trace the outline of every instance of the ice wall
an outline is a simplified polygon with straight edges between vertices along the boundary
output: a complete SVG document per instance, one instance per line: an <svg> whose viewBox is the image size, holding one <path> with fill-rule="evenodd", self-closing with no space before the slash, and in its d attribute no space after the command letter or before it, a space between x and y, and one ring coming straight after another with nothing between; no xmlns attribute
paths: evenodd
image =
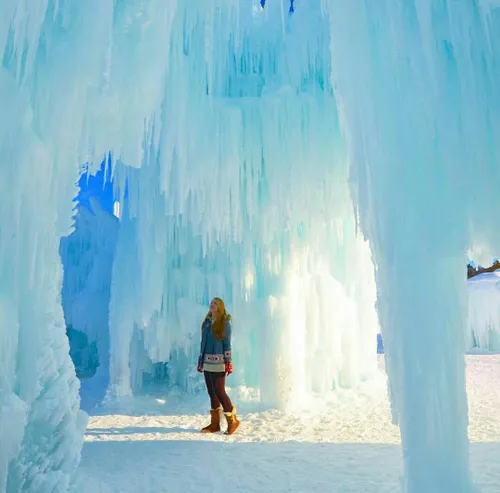
<svg viewBox="0 0 500 493"><path fill-rule="evenodd" d="M358 234L347 182L348 167L338 129L335 99L330 82L329 32L318 1L310 3L300 16L290 16L283 2L249 5L237 2L179 4L172 21L161 113L157 114L144 138L141 169L117 165L114 179L121 191L128 187L114 268L110 315L111 345L111 396L129 395L134 389L134 344L141 344L151 362L169 361L172 381L187 389L199 348L200 324L212 296L223 296L234 316L235 376L232 382L260 387L263 401L286 408L302 405L306 392L326 392L338 386L351 387L374 372L377 323L372 263L369 247Z"/></svg>
<svg viewBox="0 0 500 493"><path fill-rule="evenodd" d="M1 208L0 245L1 329L2 345L1 408L4 413L0 457L0 491L65 492L78 463L85 421L79 412L78 385L69 355L61 304L62 269L58 249L60 237L70 233L72 209L81 163L89 163L90 169L97 169L110 148L133 167L141 165L143 136L161 105L155 89L163 88L163 73L168 56L168 45L170 20L176 2L154 1L148 3L133 1L117 3L111 0L76 2L62 0L5 0L0 5L0 104L2 116L0 126L0 166Z"/></svg>
<svg viewBox="0 0 500 493"><path fill-rule="evenodd" d="M468 280L468 298L469 302L468 321L465 332L466 348L473 351L500 351L500 272L492 272L478 275Z"/></svg>
<svg viewBox="0 0 500 493"><path fill-rule="evenodd" d="M103 208L97 196L88 198L88 207L79 203L75 221L75 231L61 240L60 252L64 270L62 293L62 304L67 327L87 336L88 344L95 344L98 352L99 364L97 377L101 380L101 384L106 386L109 375L109 305L111 289L111 275L119 226L118 218ZM81 371L89 370L83 361Z"/></svg>
<svg viewBox="0 0 500 493"><path fill-rule="evenodd" d="M377 329L371 259L367 246L358 235L347 183L347 166L336 122L335 102L329 80L328 28L317 0L300 16L289 16L289 3L271 2L263 10L260 3L235 0L195 1L188 3L97 0L79 4L66 1L32 0L3 3L1 31L3 69L18 87L23 87L34 120L28 124L47 150L51 180L61 180L61 193L52 203L60 218L57 231L66 232L79 162L87 162L94 170L108 151L113 151L115 179L119 191L130 190L116 254L129 269L114 269L110 319L112 396L130 393L134 377L129 372L132 340L141 341L149 362L175 360L172 370L179 385L188 386L186 371L195 360L199 322L211 295L225 296L241 328L235 331L237 373L234 382L262 386L263 399L283 406L288 404L286 377L300 381L298 396L313 390L324 392L335 386L352 386L375 370L375 359L371 350Z"/></svg>
<svg viewBox="0 0 500 493"><path fill-rule="evenodd" d="M62 268L58 250L60 237L70 231L75 184L79 176L79 164L87 159L84 125L88 83L93 74L90 60L104 60L104 56L95 58L95 46L80 42L87 38L87 25L94 24L98 34L100 24L93 19L103 13L98 2L88 2L89 10L76 6L70 16L67 2L5 0L0 5L0 216L0 414L0 492L66 492L78 464L86 418L79 410L78 383L71 361L61 305Z"/></svg>
<svg viewBox="0 0 500 493"><path fill-rule="evenodd" d="M352 169L352 188L356 201L362 229L370 240L377 269L378 304L384 338L394 417L400 424L404 449L406 490L411 493L432 492L472 492L468 468L467 407L464 382L464 350L463 329L466 325L465 251L475 242L485 245L498 245L498 228L491 226L491 210L499 200L493 186L499 179L497 134L499 119L496 79L498 74L499 13L491 2L414 1L378 2L327 0L326 5L331 27L332 74Z"/></svg>
<svg viewBox="0 0 500 493"><path fill-rule="evenodd" d="M38 114L32 108L28 82L23 88L9 71L6 67L0 69L0 104L2 115L0 122L0 350L0 491L41 493L66 491L79 460L85 417L79 410L78 385L69 355L60 297L62 273L58 247L64 224L69 228L71 213L71 197L68 185L77 178L78 166L68 167L69 148L61 147L57 155L51 152L50 146L40 138L36 126ZM3 34L0 28L0 41ZM4 20L4 11L0 16Z"/></svg>

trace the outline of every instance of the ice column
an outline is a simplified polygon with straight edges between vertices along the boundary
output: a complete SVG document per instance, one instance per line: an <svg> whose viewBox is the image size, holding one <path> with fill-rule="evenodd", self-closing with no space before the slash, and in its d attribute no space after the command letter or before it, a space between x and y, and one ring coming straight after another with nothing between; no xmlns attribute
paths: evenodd
<svg viewBox="0 0 500 493"><path fill-rule="evenodd" d="M70 224L71 200L67 201L67 214L65 218L59 215L58 210L67 185L77 178L78 166L67 169L52 160L47 148L33 130L33 117L27 92L20 90L14 78L5 69L0 69L0 106L3 112L0 127L0 324L1 369L0 386L0 434L2 438L0 458L0 491L41 493L67 490L79 460L83 433L86 423L85 415L79 411L78 383L70 356L60 299L62 269L58 249L61 231L57 224L62 220Z"/></svg>
<svg viewBox="0 0 500 493"><path fill-rule="evenodd" d="M346 141L350 152L352 189L357 202L361 226L371 243L377 269L378 305L385 342L394 417L401 426L405 464L406 490L411 493L471 492L472 488L469 472L469 445L467 435L467 405L464 378L464 332L467 310L465 252L470 243L469 224L490 240L495 240L498 228L487 228L484 221L486 209L499 202L488 182L479 193L467 181L473 177L486 176L498 179L498 149L492 137L498 129L498 117L489 108L498 106L498 97L491 88L498 63L494 48L498 46L498 27L487 5L482 2L469 3L418 1L376 2L329 0L326 4L331 27L332 73Z"/></svg>
<svg viewBox="0 0 500 493"><path fill-rule="evenodd" d="M72 210L80 164L86 160L83 132L88 83L99 70L101 33L106 22L106 2L90 2L71 11L66 3L43 0L20 2L8 0L0 4L0 216L0 414L0 491L40 493L68 491L80 458L86 415L79 410L78 383L69 354L69 348L61 305L62 266L58 251L61 236L70 232ZM85 43L90 23L94 30L94 43Z"/></svg>

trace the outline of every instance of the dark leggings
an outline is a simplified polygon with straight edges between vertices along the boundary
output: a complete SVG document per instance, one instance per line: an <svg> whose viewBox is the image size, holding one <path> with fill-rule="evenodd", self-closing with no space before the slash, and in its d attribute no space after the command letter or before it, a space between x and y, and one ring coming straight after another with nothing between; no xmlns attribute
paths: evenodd
<svg viewBox="0 0 500 493"><path fill-rule="evenodd" d="M211 405L211 409L218 409L222 405L224 412L231 412L233 407L230 399L225 390L225 378L226 376L224 372L212 372L204 371L205 380L208 393L210 397Z"/></svg>

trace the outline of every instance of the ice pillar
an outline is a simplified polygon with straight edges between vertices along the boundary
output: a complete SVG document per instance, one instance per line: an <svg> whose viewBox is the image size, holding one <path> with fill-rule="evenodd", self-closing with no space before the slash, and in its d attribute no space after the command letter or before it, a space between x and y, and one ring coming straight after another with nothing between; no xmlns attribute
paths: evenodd
<svg viewBox="0 0 500 493"><path fill-rule="evenodd" d="M12 76L0 67L0 106L3 112L0 127L0 357L0 433L2 440L0 447L0 491L41 493L67 490L79 461L83 433L86 423L85 415L79 411L78 383L73 365L69 357L69 348L60 300L62 268L58 250L61 230L58 226L59 221L70 222L71 200L67 201L67 216L61 216L58 211L66 186L77 177L78 167L64 171L60 162L53 162L46 147L33 130L33 117L27 92L20 89Z"/></svg>
<svg viewBox="0 0 500 493"><path fill-rule="evenodd" d="M86 160L84 126L88 82L99 69L102 27L106 24L106 2L89 2L86 6L73 4L74 10L66 3L48 1L13 2L9 0L0 4L0 349L0 437L0 491L30 493L67 492L79 462L87 416L79 410L78 382L71 360L61 304L62 265L58 250L61 236L70 232L72 210L80 164ZM88 24L94 24L94 44L85 43Z"/></svg>
<svg viewBox="0 0 500 493"><path fill-rule="evenodd" d="M488 19L474 1L466 5L449 2L405 1L372 3L361 1L346 2L331 0L326 3L331 25L332 72L346 140L350 152L352 189L357 201L361 226L371 243L377 268L378 302L386 348L393 413L401 428L405 465L406 490L410 493L472 492L469 468L469 446L467 434L467 404L464 377L464 351L463 332L466 321L465 251L468 245L468 218L481 219L481 211L491 197L486 184L484 197L476 196L466 182L473 172L498 174L494 168L495 149L491 141L493 119L489 113L488 103L495 103L489 84L493 57L490 43L498 42L497 38L488 38ZM471 120L481 128L481 133L474 129Z"/></svg>

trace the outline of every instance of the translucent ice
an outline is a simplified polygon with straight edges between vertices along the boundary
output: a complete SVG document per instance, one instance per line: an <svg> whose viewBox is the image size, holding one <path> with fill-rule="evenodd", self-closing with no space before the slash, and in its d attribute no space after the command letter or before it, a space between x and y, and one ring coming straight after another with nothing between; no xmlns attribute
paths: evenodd
<svg viewBox="0 0 500 493"><path fill-rule="evenodd" d="M178 5L172 24L162 108L146 130L141 169L132 169L119 163L114 175L119 191L129 190L122 200L122 218L113 275L110 311L111 363L111 396L127 395L141 387L140 370L155 363L168 362L172 382L187 388L187 375L197 357L200 323L211 296L224 297L234 317L235 383L259 387L264 402L288 408L303 405L307 392L325 393L339 386L352 387L376 370L375 346L378 322L375 310L374 276L369 245L356 232L356 221L348 186L348 166L337 123L336 103L330 82L329 32L318 1L312 3L300 16L290 17L279 1L252 10L240 2L196 2ZM288 392L293 381L295 392Z"/></svg>

